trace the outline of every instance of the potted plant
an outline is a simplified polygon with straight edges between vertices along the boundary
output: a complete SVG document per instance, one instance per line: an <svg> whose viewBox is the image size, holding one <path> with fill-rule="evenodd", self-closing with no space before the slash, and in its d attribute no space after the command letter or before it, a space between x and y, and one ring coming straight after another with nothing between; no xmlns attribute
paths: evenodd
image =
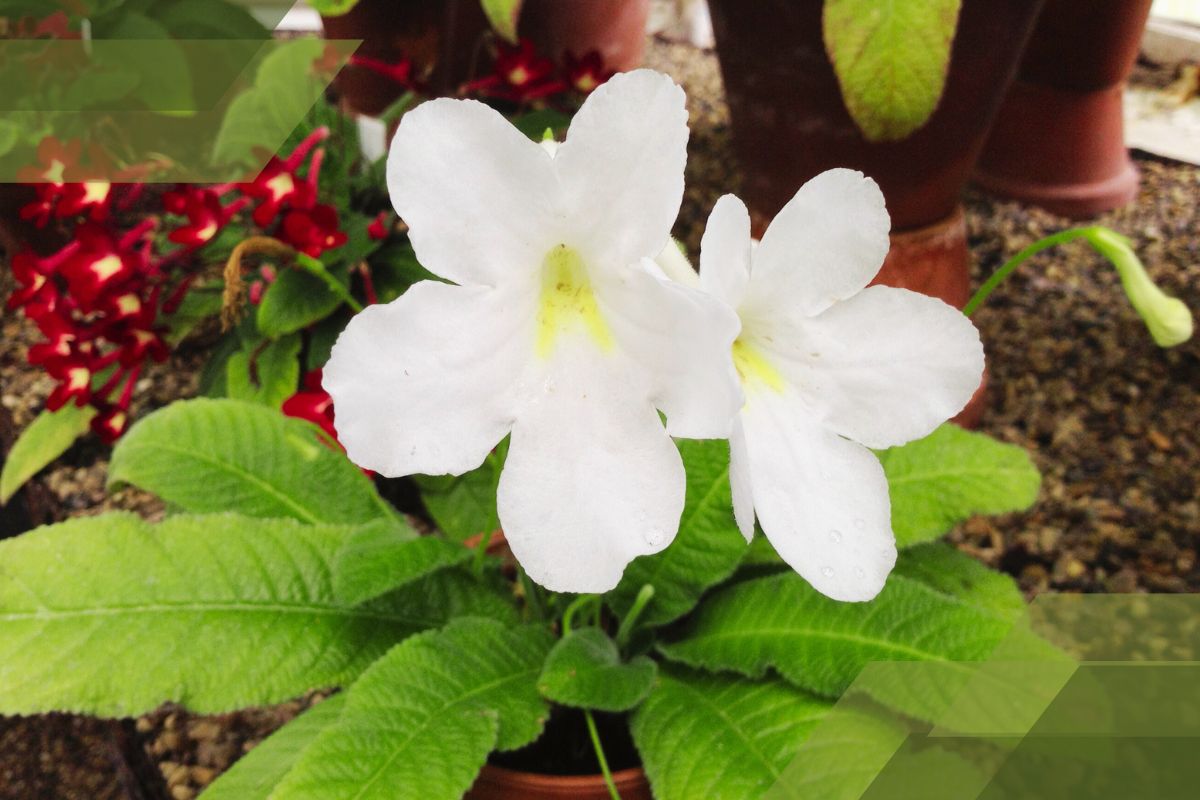
<svg viewBox="0 0 1200 800"><path fill-rule="evenodd" d="M1073 0L1047 0L1021 64L1017 79L1009 90L974 175L975 182L992 193L1042 206L1053 212L1073 218L1086 217L1123 205L1137 196L1138 176L1123 139L1123 90L1138 55L1142 34L1152 5L1151 0L1080 2Z"/></svg>

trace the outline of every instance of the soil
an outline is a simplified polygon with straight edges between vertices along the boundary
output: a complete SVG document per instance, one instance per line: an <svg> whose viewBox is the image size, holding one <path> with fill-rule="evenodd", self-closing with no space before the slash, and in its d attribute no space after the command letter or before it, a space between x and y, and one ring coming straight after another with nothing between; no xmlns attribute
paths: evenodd
<svg viewBox="0 0 1200 800"><path fill-rule="evenodd" d="M1014 575L1029 596L1048 590L1085 592L1200 591L1200 499L1200 338L1171 351L1157 348L1120 292L1116 272L1081 243L1047 253L1026 266L998 290L976 316L989 357L992 387L981 430L1029 451L1045 477L1039 502L1030 512L970 520L949 534L951 542L987 563ZM249 748L312 702L308 698L273 707L214 717L195 716L174 708L161 709L128 725L59 715L0 719L0 799L146 797L188 800ZM1137 202L1098 220L1132 238L1151 275L1169 292L1200 312L1200 168L1135 154L1144 181ZM656 42L647 52L648 65L671 73L688 89L693 123L687 189L677 234L695 254L707 213L720 194L738 191L738 169L730 151L728 121L715 56L684 45ZM106 449L84 441L35 480L54 510L70 517L124 507L155 517L163 511L157 500L134 490L105 494ZM1054 215L970 193L966 205L976 283L1024 246L1071 223ZM24 351L33 338L33 327L6 311L0 326L0 403L18 430L31 422L52 387L49 379L24 364ZM139 413L192 394L207 345L203 338L184 345L169 362L151 369L138 385ZM1138 70L1148 83L1169 82L1161 70ZM138 770L143 757L158 766L152 781ZM0 297L11 291L11 273L0 269Z"/></svg>

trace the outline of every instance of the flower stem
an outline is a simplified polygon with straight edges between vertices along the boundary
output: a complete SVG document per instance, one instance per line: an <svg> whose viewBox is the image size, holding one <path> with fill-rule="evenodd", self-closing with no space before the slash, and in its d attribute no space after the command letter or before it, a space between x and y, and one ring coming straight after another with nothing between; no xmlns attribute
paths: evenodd
<svg viewBox="0 0 1200 800"><path fill-rule="evenodd" d="M564 637L571 632L574 619L579 610L592 602L598 600L598 595L585 594L578 597L570 604L564 612L562 619L562 633Z"/></svg>
<svg viewBox="0 0 1200 800"><path fill-rule="evenodd" d="M1025 248L1011 258L995 271L975 293L963 308L963 313L968 317L981 306L992 292L996 288L1018 267L1032 256L1052 247L1081 238L1086 238L1097 229L1092 226L1069 229L1047 237Z"/></svg>
<svg viewBox="0 0 1200 800"><path fill-rule="evenodd" d="M594 719L590 710L584 709L584 714L595 753L608 790L612 800L621 800L607 762Z"/></svg>
<svg viewBox="0 0 1200 800"><path fill-rule="evenodd" d="M622 620L617 632L616 639L617 645L622 648L626 645L639 617L655 594L655 590L653 584L645 584L640 590L628 612Z"/></svg>
<svg viewBox="0 0 1200 800"><path fill-rule="evenodd" d="M298 267L320 279L356 313L363 311L363 306L337 278L331 274L322 262L303 253L297 252L295 256Z"/></svg>

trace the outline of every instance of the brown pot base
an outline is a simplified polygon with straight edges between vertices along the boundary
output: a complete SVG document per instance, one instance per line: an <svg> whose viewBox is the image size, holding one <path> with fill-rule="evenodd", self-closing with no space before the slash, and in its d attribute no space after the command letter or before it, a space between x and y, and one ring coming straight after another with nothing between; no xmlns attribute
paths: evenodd
<svg viewBox="0 0 1200 800"><path fill-rule="evenodd" d="M602 775L568 776L543 775L507 769L488 764L484 767L474 785L464 796L464 800L609 800L610 796ZM613 772L613 779L620 796L625 800L652 800L649 784L643 769L639 767Z"/></svg>
<svg viewBox="0 0 1200 800"><path fill-rule="evenodd" d="M1033 204L1069 218L1086 218L1125 205L1137 196L1139 176L1124 144L1122 84L1093 91L1066 90L1017 80L1013 86L992 131L991 137L973 178L976 183L993 194Z"/></svg>

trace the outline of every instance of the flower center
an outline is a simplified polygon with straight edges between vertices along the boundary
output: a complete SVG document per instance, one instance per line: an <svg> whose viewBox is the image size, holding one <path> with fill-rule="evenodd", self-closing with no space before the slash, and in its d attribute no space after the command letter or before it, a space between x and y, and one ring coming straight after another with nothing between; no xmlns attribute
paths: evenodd
<svg viewBox="0 0 1200 800"><path fill-rule="evenodd" d="M560 244L549 251L543 263L542 274L542 287L538 317L537 354L544 358L549 356L559 335L576 326L582 326L603 352L611 349L613 344L612 336L602 316L588 278L585 264L574 250Z"/></svg>
<svg viewBox="0 0 1200 800"><path fill-rule="evenodd" d="M737 372L744 386L748 388L753 385L762 385L777 392L782 392L785 386L784 378L772 364L764 358L760 352L746 341L743 337L739 337L732 346L733 361Z"/></svg>

